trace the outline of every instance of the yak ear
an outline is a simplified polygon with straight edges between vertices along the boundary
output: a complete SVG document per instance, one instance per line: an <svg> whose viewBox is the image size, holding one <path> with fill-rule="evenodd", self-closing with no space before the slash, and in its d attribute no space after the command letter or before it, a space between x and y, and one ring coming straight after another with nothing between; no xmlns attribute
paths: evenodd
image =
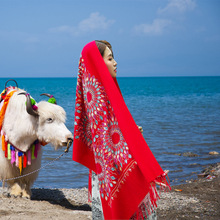
<svg viewBox="0 0 220 220"><path fill-rule="evenodd" d="M55 97L52 95L47 93L43 93L42 95L41 93L41 96L44 95L48 97L49 97L49 98L48 102L53 104L57 104Z"/></svg>
<svg viewBox="0 0 220 220"><path fill-rule="evenodd" d="M32 106L31 99L29 94L25 92L21 92L23 93L19 93L18 95L25 95L26 97L26 109L27 113L35 117L39 116L38 112L32 108Z"/></svg>

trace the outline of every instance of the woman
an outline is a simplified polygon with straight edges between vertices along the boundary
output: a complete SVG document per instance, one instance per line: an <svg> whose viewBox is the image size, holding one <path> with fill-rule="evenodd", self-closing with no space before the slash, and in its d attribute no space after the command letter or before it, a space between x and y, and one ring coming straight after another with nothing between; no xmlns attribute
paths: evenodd
<svg viewBox="0 0 220 220"><path fill-rule="evenodd" d="M159 197L156 188L155 183L159 183L162 187L168 185L166 178L167 173L163 171L153 155L133 119L124 101L116 80L117 64L113 56L111 45L105 41L92 41L84 47L80 58L76 92L75 119L74 135L73 160L84 165L97 174L99 187L98 188L101 201L103 213L105 219L134 219L145 218L152 213L156 206L156 202Z"/></svg>

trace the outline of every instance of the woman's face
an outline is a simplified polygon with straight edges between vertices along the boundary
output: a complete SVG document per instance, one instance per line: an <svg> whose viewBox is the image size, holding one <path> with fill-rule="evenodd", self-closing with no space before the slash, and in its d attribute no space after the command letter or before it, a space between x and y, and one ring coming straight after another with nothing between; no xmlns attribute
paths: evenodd
<svg viewBox="0 0 220 220"><path fill-rule="evenodd" d="M114 59L111 51L107 46L104 52L103 59L112 77L115 78L117 73L116 69L117 71L116 65L117 67L117 63Z"/></svg>

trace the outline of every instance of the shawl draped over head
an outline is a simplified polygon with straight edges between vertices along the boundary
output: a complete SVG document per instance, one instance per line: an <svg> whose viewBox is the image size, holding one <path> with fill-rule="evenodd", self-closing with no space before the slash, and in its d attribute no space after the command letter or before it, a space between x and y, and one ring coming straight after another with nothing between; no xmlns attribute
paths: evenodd
<svg viewBox="0 0 220 220"><path fill-rule="evenodd" d="M166 174L159 165L140 132L125 103L121 94L116 80L112 78L96 45L95 41L87 44L83 49L80 57L76 93L74 135L73 160L82 164L92 170L98 175L100 195L105 219L129 219L137 212L139 205L144 203L150 215L152 208L156 207L156 202L159 197L154 181L160 182L168 185L166 178Z"/></svg>

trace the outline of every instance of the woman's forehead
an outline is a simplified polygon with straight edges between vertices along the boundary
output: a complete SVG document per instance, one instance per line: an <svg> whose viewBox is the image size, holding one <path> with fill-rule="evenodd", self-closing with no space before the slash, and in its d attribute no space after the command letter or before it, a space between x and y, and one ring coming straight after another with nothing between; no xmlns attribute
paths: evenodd
<svg viewBox="0 0 220 220"><path fill-rule="evenodd" d="M109 47L106 46L106 48L104 52L104 56L112 56L112 52Z"/></svg>

